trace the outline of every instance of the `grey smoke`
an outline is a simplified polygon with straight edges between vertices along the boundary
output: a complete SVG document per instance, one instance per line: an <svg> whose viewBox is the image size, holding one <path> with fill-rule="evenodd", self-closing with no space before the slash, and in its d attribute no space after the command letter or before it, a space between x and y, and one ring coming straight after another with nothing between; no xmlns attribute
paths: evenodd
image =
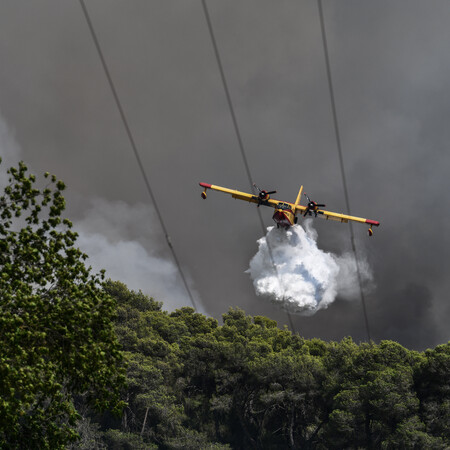
<svg viewBox="0 0 450 450"><path fill-rule="evenodd" d="M450 126L450 59L448 55L450 4L445 1L408 0L367 2L351 0L344 2L323 1L344 159L352 213L380 221L382 225L369 240L364 226L355 226L355 243L371 266L377 289L367 292L366 303L372 335L376 340L394 338L417 349L449 340L449 220ZM188 270L210 314L218 318L231 306L240 306L251 315L266 314L282 325L289 322L279 307L256 297L250 277L244 273L262 235L258 217L249 205L210 194L206 203L200 199L197 182L203 181L243 190L249 188L200 3L98 0L88 7L155 194L183 266ZM77 2L25 2L18 0L0 5L0 108L22 149L23 157L38 174L49 170L67 182L69 217L82 219L92 197L112 202L123 201L129 205L150 203ZM329 210L346 211L331 113L316 2L253 0L230 2L207 0L253 179L262 188L277 189L280 197L292 202L301 183L312 199L326 203ZM346 295L338 296L332 304L310 317L294 316L294 328L304 336L336 340L350 334L356 341L367 337L360 301L345 301ZM347 225L317 221L318 247L338 255L352 251ZM121 240L139 242L147 253L171 261L163 238L155 223L156 240L132 232ZM265 225L272 224L270 211L262 211ZM414 335L420 329L420 342Z"/></svg>
<svg viewBox="0 0 450 450"><path fill-rule="evenodd" d="M2 160L0 167L0 189L3 189L8 183L9 175L5 172L9 167L16 166L20 159L20 148L11 129L6 123L0 112L0 156Z"/></svg>
<svg viewBox="0 0 450 450"><path fill-rule="evenodd" d="M87 262L97 273L104 268L107 277L125 283L130 289L139 290L164 302L164 309L171 310L184 306L192 306L174 263L161 254L165 241L161 242L159 224L153 208L141 203L131 205L123 201L111 201L95 198L84 203L88 205L83 211L82 217L75 220L74 228L79 235L77 244L88 256ZM21 158L21 150L9 126L0 116L0 155L2 159L0 174L0 189L7 185L8 179L7 168L17 165ZM191 284L191 288L198 300L198 295ZM32 173L33 168L28 167Z"/></svg>
<svg viewBox="0 0 450 450"><path fill-rule="evenodd" d="M97 272L103 268L106 272L106 277L123 282L131 289L143 292L159 301L163 301L165 310L172 310L185 306L192 306L174 263L158 254L158 249L162 244L157 241L158 235L155 231L157 224L156 216L152 208L143 204L129 205L122 201L111 202L101 199L96 199L91 202L90 208L86 209L82 219L76 220L74 228L79 234L77 242L81 250L85 252L89 257L87 261Z"/></svg>

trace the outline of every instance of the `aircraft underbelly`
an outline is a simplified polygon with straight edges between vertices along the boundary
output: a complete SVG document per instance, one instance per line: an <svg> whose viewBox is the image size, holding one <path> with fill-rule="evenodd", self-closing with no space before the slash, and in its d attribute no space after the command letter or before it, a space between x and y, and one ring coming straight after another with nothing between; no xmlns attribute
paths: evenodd
<svg viewBox="0 0 450 450"><path fill-rule="evenodd" d="M283 227L288 227L292 225L292 223L289 219L288 215L285 212L277 210L274 214L273 216L273 220L278 224Z"/></svg>

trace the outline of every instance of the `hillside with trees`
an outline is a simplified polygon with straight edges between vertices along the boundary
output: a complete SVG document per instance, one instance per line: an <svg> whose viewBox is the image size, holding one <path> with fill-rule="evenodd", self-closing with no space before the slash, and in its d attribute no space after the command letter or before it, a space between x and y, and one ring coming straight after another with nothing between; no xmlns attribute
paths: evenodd
<svg viewBox="0 0 450 450"><path fill-rule="evenodd" d="M62 217L65 204L62 192L65 184L46 174L47 185L40 190L23 163L10 170L10 182L1 198L0 245L0 448L153 449L330 449L358 448L375 449L450 449L450 342L424 352L410 351L393 341L356 344L350 337L336 343L303 338L277 326L276 322L264 316L250 316L240 309L231 309L223 315L223 323L187 308L169 312L163 310L162 304L140 292L130 291L123 283L104 280L102 274L93 274L85 264L86 256L76 246L76 235L69 220Z"/></svg>
<svg viewBox="0 0 450 450"><path fill-rule="evenodd" d="M450 343L422 353L409 350L392 341L384 341L377 345L364 343L357 346L349 337L339 342L325 342L318 339L305 339L277 327L275 322L263 316L250 317L238 309L231 309L223 317L223 325L187 307L171 313L163 311L159 303L141 293L131 292L120 282L108 282L104 288L118 303L117 333L128 362L128 387L122 399L128 403L120 420L112 421L109 416L98 421L103 430L108 430L102 439L111 448L156 448L168 449L191 448L280 449L405 448L444 449L450 445Z"/></svg>

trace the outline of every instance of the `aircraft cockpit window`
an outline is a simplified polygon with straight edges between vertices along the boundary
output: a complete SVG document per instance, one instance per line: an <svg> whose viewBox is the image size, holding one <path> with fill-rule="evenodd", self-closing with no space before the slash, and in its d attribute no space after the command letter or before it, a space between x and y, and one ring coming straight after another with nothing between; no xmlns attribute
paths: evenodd
<svg viewBox="0 0 450 450"><path fill-rule="evenodd" d="M277 206L278 209L286 210L290 210L291 208L289 204L285 203L279 203Z"/></svg>

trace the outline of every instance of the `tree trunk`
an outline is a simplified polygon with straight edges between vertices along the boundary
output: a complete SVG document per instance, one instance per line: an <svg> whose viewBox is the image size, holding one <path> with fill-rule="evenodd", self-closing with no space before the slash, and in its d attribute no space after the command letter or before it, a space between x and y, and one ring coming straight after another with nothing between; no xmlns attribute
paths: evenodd
<svg viewBox="0 0 450 450"><path fill-rule="evenodd" d="M122 421L122 428L124 432L126 432L128 431L127 416L127 412L126 407L123 412Z"/></svg>
<svg viewBox="0 0 450 450"><path fill-rule="evenodd" d="M372 449L372 438L370 424L370 416L368 412L366 412L365 419L365 425L366 441L367 449Z"/></svg>
<svg viewBox="0 0 450 450"><path fill-rule="evenodd" d="M291 449L295 450L296 448L294 437L294 408L292 408L291 413L290 423L289 432L289 437Z"/></svg>
<svg viewBox="0 0 450 450"><path fill-rule="evenodd" d="M143 434L146 423L149 407L147 407L146 410L144 420L141 431L140 435L142 436Z"/></svg>
<svg viewBox="0 0 450 450"><path fill-rule="evenodd" d="M123 431L128 432L127 408L129 407L125 407L123 411L122 422L122 427ZM128 393L127 396L126 400L128 403L129 397Z"/></svg>

